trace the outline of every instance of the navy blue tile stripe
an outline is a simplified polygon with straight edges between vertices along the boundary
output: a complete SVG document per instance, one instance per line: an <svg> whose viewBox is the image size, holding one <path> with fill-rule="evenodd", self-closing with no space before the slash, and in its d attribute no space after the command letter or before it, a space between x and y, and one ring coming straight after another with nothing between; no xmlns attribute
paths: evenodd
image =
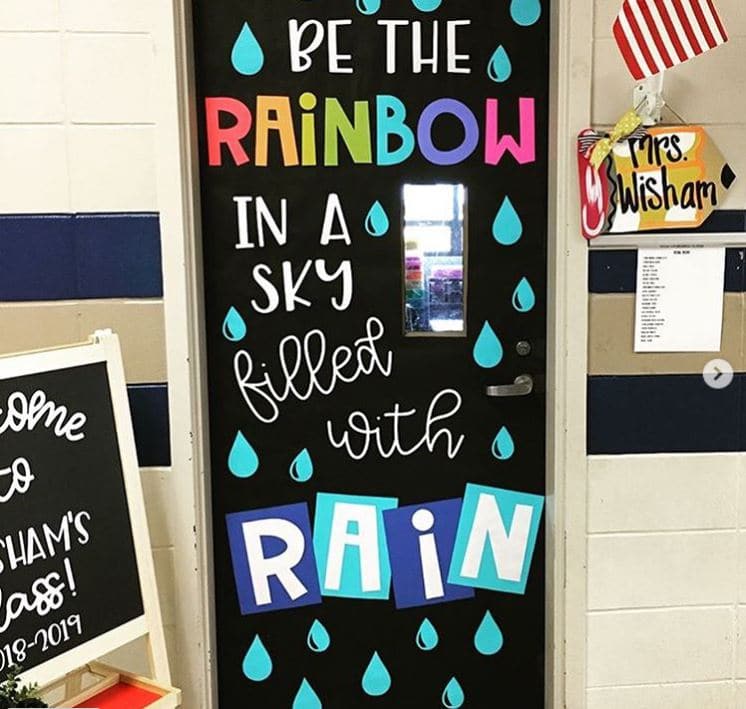
<svg viewBox="0 0 746 709"><path fill-rule="evenodd" d="M589 255L589 292L594 293L633 293L636 289L637 253L636 249L625 249L623 250L592 250ZM746 279L744 271L745 250L740 248L726 249L726 260L724 290L728 292L746 292Z"/></svg>
<svg viewBox="0 0 746 709"><path fill-rule="evenodd" d="M635 292L636 286L637 252L634 248L624 250L590 250L589 255L589 281L588 288L590 293L624 293Z"/></svg>
<svg viewBox="0 0 746 709"><path fill-rule="evenodd" d="M683 234L696 233L704 234L709 233L737 233L746 232L746 210L715 210L700 228L692 229L683 229L667 230L667 233L679 233Z"/></svg>
<svg viewBox="0 0 746 709"><path fill-rule="evenodd" d="M169 411L168 404L168 388L166 384L128 385L128 394L133 423L139 466L144 467L168 467L171 463Z"/></svg>
<svg viewBox="0 0 746 709"><path fill-rule="evenodd" d="M105 214L62 214L0 215L0 301L45 301L102 298L155 298L163 296L159 216L155 213L109 213Z"/></svg>
<svg viewBox="0 0 746 709"><path fill-rule="evenodd" d="M738 373L730 386L721 390L710 389L699 374L627 376L594 376L588 378L588 435L587 446L589 454L676 453L746 451L746 429L743 424L743 406L746 387L746 374Z"/></svg>

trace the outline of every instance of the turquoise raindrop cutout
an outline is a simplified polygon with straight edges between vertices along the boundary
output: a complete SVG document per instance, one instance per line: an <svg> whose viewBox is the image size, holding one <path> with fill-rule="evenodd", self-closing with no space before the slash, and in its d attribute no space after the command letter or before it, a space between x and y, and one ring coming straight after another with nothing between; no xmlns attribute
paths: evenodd
<svg viewBox="0 0 746 709"><path fill-rule="evenodd" d="M378 652L374 652L362 678L362 688L369 696L381 696L388 692L391 686L391 677L388 670L379 656Z"/></svg>
<svg viewBox="0 0 746 709"><path fill-rule="evenodd" d="M262 68L264 64L264 53L259 43L247 22L245 22L234 44L231 54L231 59L234 69L239 73L246 76L252 76L258 73Z"/></svg>
<svg viewBox="0 0 746 709"><path fill-rule="evenodd" d="M259 636L256 635L243 661L242 666L243 674L250 680L256 682L261 682L267 679L271 675L273 667L271 658Z"/></svg>
<svg viewBox="0 0 746 709"><path fill-rule="evenodd" d="M487 72L490 79L495 82L500 83L507 81L510 77L512 73L512 63L503 45L499 45L493 54L487 66Z"/></svg>
<svg viewBox="0 0 746 709"><path fill-rule="evenodd" d="M412 0L414 5L417 10L424 12L431 12L437 9L441 4L442 0Z"/></svg>
<svg viewBox="0 0 746 709"><path fill-rule="evenodd" d="M232 342L237 342L241 340L246 336L247 330L246 324L239 312L232 306L231 306L224 320L222 331L225 338Z"/></svg>
<svg viewBox="0 0 746 709"><path fill-rule="evenodd" d="M475 362L482 368L492 368L498 365L501 361L503 357L503 347L498 337L488 322L485 323L474 347L473 354Z"/></svg>
<svg viewBox="0 0 746 709"><path fill-rule="evenodd" d="M371 207L366 217L365 224L365 228L368 234L375 237L379 237L383 236L388 232L390 224L388 216L380 202L376 201Z"/></svg>
<svg viewBox="0 0 746 709"><path fill-rule="evenodd" d="M312 478L314 471L313 463L308 449L303 449L295 458L291 464L289 472L291 478L297 482L304 483Z"/></svg>
<svg viewBox="0 0 746 709"><path fill-rule="evenodd" d="M513 438L507 428L503 426L498 433L493 442L492 447L492 455L499 460L508 460L515 454L515 446Z"/></svg>
<svg viewBox="0 0 746 709"><path fill-rule="evenodd" d="M510 8L511 17L516 24L523 26L530 26L536 23L539 19L542 13L542 9L540 0L512 0Z"/></svg>
<svg viewBox="0 0 746 709"><path fill-rule="evenodd" d="M529 312L535 307L536 301L535 293L530 283L527 278L523 277L520 281L513 294L512 300L513 306L518 312L525 313Z"/></svg>
<svg viewBox="0 0 746 709"><path fill-rule="evenodd" d="M507 246L513 245L519 241L522 235L523 227L521 220L512 203L509 197L506 196L496 215L493 225L493 236L499 244Z"/></svg>
<svg viewBox="0 0 746 709"><path fill-rule="evenodd" d="M363 14L367 15L371 15L376 13L380 10L381 4L381 0L356 0L356 5L358 10Z"/></svg>
<svg viewBox="0 0 746 709"><path fill-rule="evenodd" d="M419 628L416 638L416 643L419 649L426 651L431 651L438 645L439 639L438 633L430 621L426 618L422 622Z"/></svg>
<svg viewBox="0 0 746 709"><path fill-rule="evenodd" d="M240 431L236 435L228 459L228 468L233 475L239 478L249 478L257 472L259 465L259 459L254 449Z"/></svg>
<svg viewBox="0 0 746 709"><path fill-rule="evenodd" d="M318 620L314 620L309 631L307 638L307 644L310 650L317 653L324 653L330 646L331 640L328 632L322 623Z"/></svg>
<svg viewBox="0 0 746 709"><path fill-rule="evenodd" d="M441 701L443 706L447 709L458 709L463 706L465 699L464 691L456 678L452 677L448 683L442 695Z"/></svg>
<svg viewBox="0 0 746 709"><path fill-rule="evenodd" d="M504 641L503 635L491 613L487 611L475 634L474 641L475 647L479 653L486 656L495 655L502 649Z"/></svg>
<svg viewBox="0 0 746 709"><path fill-rule="evenodd" d="M292 709L322 709L322 704L320 699L307 680L304 678L293 702Z"/></svg>

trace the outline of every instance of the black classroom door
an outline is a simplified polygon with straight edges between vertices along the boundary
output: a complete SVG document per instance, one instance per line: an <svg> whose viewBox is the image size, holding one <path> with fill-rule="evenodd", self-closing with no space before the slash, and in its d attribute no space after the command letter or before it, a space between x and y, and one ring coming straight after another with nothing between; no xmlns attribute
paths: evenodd
<svg viewBox="0 0 746 709"><path fill-rule="evenodd" d="M213 525L217 678L220 705L300 709L370 707L544 707L545 562L544 557L548 48L549 0L193 0L193 17L201 191Z"/></svg>

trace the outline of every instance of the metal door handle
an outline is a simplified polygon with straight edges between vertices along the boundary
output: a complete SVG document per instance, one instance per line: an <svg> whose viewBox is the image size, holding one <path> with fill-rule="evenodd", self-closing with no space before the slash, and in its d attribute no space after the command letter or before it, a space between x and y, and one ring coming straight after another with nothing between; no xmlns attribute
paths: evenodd
<svg viewBox="0 0 746 709"><path fill-rule="evenodd" d="M509 397L526 396L532 393L534 386L534 381L532 376L526 374L517 376L513 384L488 386L485 390L488 397Z"/></svg>

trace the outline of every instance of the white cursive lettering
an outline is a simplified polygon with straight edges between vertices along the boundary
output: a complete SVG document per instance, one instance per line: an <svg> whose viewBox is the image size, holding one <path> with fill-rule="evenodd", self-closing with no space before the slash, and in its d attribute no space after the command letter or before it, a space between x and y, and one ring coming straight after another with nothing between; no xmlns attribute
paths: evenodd
<svg viewBox="0 0 746 709"><path fill-rule="evenodd" d="M362 376L368 376L377 371L385 377L390 376L393 364L393 355L391 351L379 352L376 346L386 332L383 324L377 317L370 317L366 323L366 334L353 342L353 347L342 345L328 353L326 336L321 330L315 329L307 332L303 338L288 335L279 342L278 351L281 379L276 383L268 370L254 378L254 362L250 353L244 350L238 351L234 358L234 374L241 393L248 407L261 422L268 423L276 421L280 413L278 404L292 398L306 402L315 392L325 396L332 393L339 383L352 383Z"/></svg>

